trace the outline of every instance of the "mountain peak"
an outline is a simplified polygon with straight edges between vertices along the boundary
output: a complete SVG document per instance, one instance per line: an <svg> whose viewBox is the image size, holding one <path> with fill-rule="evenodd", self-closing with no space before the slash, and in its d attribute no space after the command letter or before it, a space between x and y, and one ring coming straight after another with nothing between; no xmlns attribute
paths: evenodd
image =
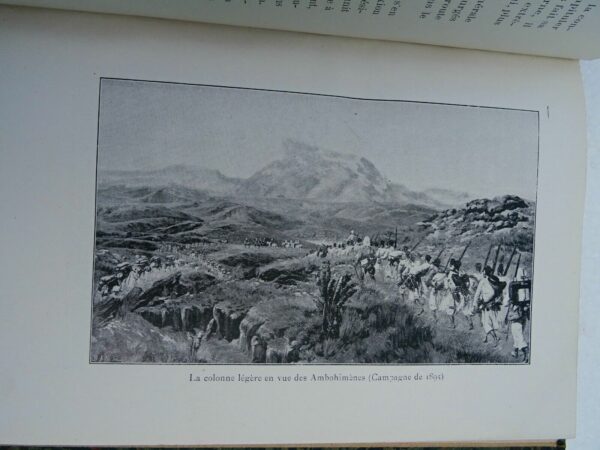
<svg viewBox="0 0 600 450"><path fill-rule="evenodd" d="M243 184L240 194L264 197L277 197L342 202L368 202L372 201L385 202L394 200L390 197L388 183L372 163L366 159L355 155L322 150L315 146L287 139L283 144L283 158L268 165L256 173Z"/></svg>
<svg viewBox="0 0 600 450"><path fill-rule="evenodd" d="M357 155L321 149L317 146L312 145L299 141L288 139L283 142L282 160L287 161L292 160L297 163L310 165L313 164L320 164L324 162L340 162L345 161L346 163L351 162L358 162L361 158ZM374 170L374 165L364 158L362 158L366 163L371 165Z"/></svg>
<svg viewBox="0 0 600 450"><path fill-rule="evenodd" d="M302 142L290 139L286 139L283 143L283 154L285 158L299 158L299 159L315 157L318 152L319 154L319 148Z"/></svg>

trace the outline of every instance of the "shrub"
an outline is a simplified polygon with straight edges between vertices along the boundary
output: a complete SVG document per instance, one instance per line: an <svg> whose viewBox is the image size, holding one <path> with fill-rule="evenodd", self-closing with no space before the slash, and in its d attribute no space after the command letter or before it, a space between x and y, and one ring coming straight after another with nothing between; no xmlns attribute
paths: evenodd
<svg viewBox="0 0 600 450"><path fill-rule="evenodd" d="M351 277L348 273L336 278L331 276L331 272L329 264L323 264L317 282L319 288L320 298L315 298L315 302L319 311L322 316L322 332L325 337L330 338L338 338L342 319L342 313L346 303L349 299L356 291L356 285L351 282Z"/></svg>

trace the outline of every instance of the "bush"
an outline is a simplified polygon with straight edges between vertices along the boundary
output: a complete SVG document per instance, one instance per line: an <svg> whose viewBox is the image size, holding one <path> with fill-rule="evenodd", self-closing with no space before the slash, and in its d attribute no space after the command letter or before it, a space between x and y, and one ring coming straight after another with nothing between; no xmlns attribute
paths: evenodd
<svg viewBox="0 0 600 450"><path fill-rule="evenodd" d="M325 263L320 271L317 283L319 288L320 298L315 298L315 302L319 311L322 316L322 331L323 335L329 338L338 338L342 321L342 313L346 303L356 291L356 285L351 282L351 276L347 274L342 275L337 278L332 278L329 264Z"/></svg>

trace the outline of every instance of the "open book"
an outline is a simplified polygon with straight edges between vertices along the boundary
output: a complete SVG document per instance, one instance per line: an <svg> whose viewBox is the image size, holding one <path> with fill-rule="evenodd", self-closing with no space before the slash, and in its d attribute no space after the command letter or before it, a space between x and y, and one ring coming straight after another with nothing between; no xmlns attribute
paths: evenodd
<svg viewBox="0 0 600 450"><path fill-rule="evenodd" d="M54 1L9 1L0 8L0 202L3 220L1 269L3 325L0 329L0 443L72 445L388 445L442 442L510 442L545 443L574 436L580 243L585 179L585 115L577 58L600 57L600 11L594 1L387 0L159 1Z"/></svg>

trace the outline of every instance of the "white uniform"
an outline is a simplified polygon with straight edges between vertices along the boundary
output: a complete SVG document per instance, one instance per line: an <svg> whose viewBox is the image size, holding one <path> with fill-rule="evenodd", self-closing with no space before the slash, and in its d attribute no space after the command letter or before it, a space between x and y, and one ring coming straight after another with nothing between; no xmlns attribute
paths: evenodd
<svg viewBox="0 0 600 450"><path fill-rule="evenodd" d="M382 262L380 258L377 258L375 265L374 264L375 270L375 280L378 281L384 281L383 263Z"/></svg>
<svg viewBox="0 0 600 450"><path fill-rule="evenodd" d="M375 276L377 281L385 281L385 272L387 263L386 258L387 260L387 249L383 247L379 247L376 252L375 255L377 259L375 266Z"/></svg>
<svg viewBox="0 0 600 450"><path fill-rule="evenodd" d="M520 350L525 349L529 346L527 343L524 336L524 322L512 321L511 324L511 332L513 339L513 347Z"/></svg>
<svg viewBox="0 0 600 450"><path fill-rule="evenodd" d="M498 330L499 326L498 319L498 311L491 308L490 301L494 296L495 292L493 287L489 280L484 276L478 285L478 286L474 296L474 305L484 305L481 310L482 325L486 334Z"/></svg>
<svg viewBox="0 0 600 450"><path fill-rule="evenodd" d="M431 311L436 311L440 308L440 304L444 294L446 274L443 272L438 272L433 276L431 280L432 288L430 289L429 298L428 304Z"/></svg>
<svg viewBox="0 0 600 450"><path fill-rule="evenodd" d="M474 294L480 282L483 278L483 275L480 273L475 273L470 276L470 282L473 283L473 277L476 281L474 290L470 285L469 290L473 295L469 294L465 299L464 305L462 309L462 313L467 317L472 316L475 312L475 305Z"/></svg>
<svg viewBox="0 0 600 450"><path fill-rule="evenodd" d="M423 262L419 264L413 264L409 272L412 275L424 274L432 267L431 263L427 262Z"/></svg>
<svg viewBox="0 0 600 450"><path fill-rule="evenodd" d="M513 306L509 304L507 308L510 308L508 318L510 321L510 327L513 340L513 348L520 350L526 349L528 345L524 335L524 331L526 320L525 316L523 315L522 306L518 304ZM518 290L518 302L530 302L530 294L528 290ZM521 281L524 278L522 268L518 277Z"/></svg>
<svg viewBox="0 0 600 450"><path fill-rule="evenodd" d="M440 309L444 311L449 315L454 315L462 309L464 305L464 299L462 295L457 292L457 287L453 280L452 276L459 273L455 271L452 271L447 274L445 281L445 289L446 289L440 304ZM458 297L454 298L456 294Z"/></svg>
<svg viewBox="0 0 600 450"><path fill-rule="evenodd" d="M126 294L138 284L138 281L141 275L133 270L132 270L124 281L122 285L122 290L124 294Z"/></svg>
<svg viewBox="0 0 600 450"><path fill-rule="evenodd" d="M426 296L426 292L427 288L424 284L424 277L427 272L432 266L430 263L425 261L421 263L415 263L410 267L408 272L410 276L418 277L418 284L416 289L409 289L408 295L408 299L415 302L419 302L419 301L422 296Z"/></svg>

